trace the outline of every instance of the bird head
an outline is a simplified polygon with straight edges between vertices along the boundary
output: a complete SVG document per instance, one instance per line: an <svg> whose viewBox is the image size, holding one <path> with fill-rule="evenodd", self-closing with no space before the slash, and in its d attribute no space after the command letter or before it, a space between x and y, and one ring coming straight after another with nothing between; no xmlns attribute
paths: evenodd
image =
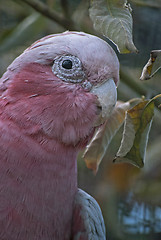
<svg viewBox="0 0 161 240"><path fill-rule="evenodd" d="M104 41L97 37L81 32L66 32L59 34L49 35L35 42L28 48L17 58L13 62L8 68L6 73L2 77L0 85L0 90L2 94L1 99L6 102L6 111L10 118L17 123L21 124L24 129L35 131L44 132L48 137L57 139L59 141L68 144L76 145L90 136L94 128L99 125L107 119L115 105L117 97L116 87L119 79L119 63L116 55L112 48Z"/></svg>

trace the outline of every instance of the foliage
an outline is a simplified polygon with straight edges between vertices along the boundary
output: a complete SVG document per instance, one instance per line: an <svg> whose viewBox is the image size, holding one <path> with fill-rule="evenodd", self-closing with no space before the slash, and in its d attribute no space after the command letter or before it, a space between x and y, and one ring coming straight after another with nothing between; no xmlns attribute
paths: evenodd
<svg viewBox="0 0 161 240"><path fill-rule="evenodd" d="M126 112L125 122L123 136L122 140L121 145L116 155L115 162L119 162L126 161L135 165L139 167L143 167L144 166L145 154L147 143L149 133L154 113L154 103L151 99L151 101L143 100L135 106Z"/></svg>
<svg viewBox="0 0 161 240"><path fill-rule="evenodd" d="M161 150L160 146L161 136L161 110L157 107L161 104L161 100L155 96L161 92L160 82L161 50L152 50L160 48L161 37L160 22L161 9L160 0L128 0L88 0L0 0L0 53L1 57L0 70L1 75L12 60L16 57L28 46L34 41L45 35L70 30L83 31L97 35L105 39L116 51L120 60L120 75L121 79L118 89L118 95L119 101L111 116L96 132L84 153L84 158L88 167L96 171L100 163L100 168L95 179L90 172L86 169L81 160L78 163L80 169L79 174L79 184L94 196L94 194L102 205L105 220L109 230L109 239L143 239L141 234L145 234L145 239L155 239L155 234L161 234L161 228L152 226L152 222L161 222L161 217L157 216L156 209L159 213L160 206ZM149 224L146 231L139 230L143 223L139 223L135 230L129 230L132 223L140 215L141 211L148 211L149 215ZM132 165L127 164L130 162L140 167L145 167L141 170ZM112 163L113 158L117 162L125 161L125 163L115 164ZM133 218L133 214L137 213L136 208L136 204L138 208L138 216ZM146 64L150 51L151 53L150 58L147 64ZM143 81L152 77L152 81ZM134 102L132 98L137 98ZM153 119L152 129L150 129ZM142 81L138 81L140 77ZM125 221L129 218L129 222Z"/></svg>
<svg viewBox="0 0 161 240"><path fill-rule="evenodd" d="M161 67L161 50L154 50L156 51L152 51L150 55L150 59L149 60L143 69L140 79L143 80L147 80L153 77L158 71Z"/></svg>
<svg viewBox="0 0 161 240"><path fill-rule="evenodd" d="M122 53L137 52L137 50L132 40L132 17L131 12L132 10L130 6L126 1L114 0L115 1L109 0L105 1L105 0L94 0L91 2L90 15L90 16L94 24L95 29L99 31L104 35L113 41L117 46L120 52Z"/></svg>
<svg viewBox="0 0 161 240"><path fill-rule="evenodd" d="M90 142L86 148L86 149L83 156L86 163L87 167L91 169L95 172L97 172L98 168L99 165L102 160L111 141L113 137L119 129L123 123L125 118L125 113L130 107L130 102L127 102L123 103L118 101L115 108L112 113L110 117L106 120L106 122L97 129L93 137Z"/></svg>

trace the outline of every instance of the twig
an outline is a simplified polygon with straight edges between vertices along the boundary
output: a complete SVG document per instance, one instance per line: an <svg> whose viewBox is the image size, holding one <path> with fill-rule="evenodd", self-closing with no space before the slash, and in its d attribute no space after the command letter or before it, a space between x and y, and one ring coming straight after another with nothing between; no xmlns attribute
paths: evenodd
<svg viewBox="0 0 161 240"><path fill-rule="evenodd" d="M61 4L64 15L66 18L70 18L69 10L68 5L68 1L66 0L61 0Z"/></svg>
<svg viewBox="0 0 161 240"><path fill-rule="evenodd" d="M71 19L68 19L63 17L57 13L52 9L47 6L47 5L42 2L38 0L20 0L24 2L40 13L52 20L53 20L62 26L66 29L71 30L75 30L75 25Z"/></svg>

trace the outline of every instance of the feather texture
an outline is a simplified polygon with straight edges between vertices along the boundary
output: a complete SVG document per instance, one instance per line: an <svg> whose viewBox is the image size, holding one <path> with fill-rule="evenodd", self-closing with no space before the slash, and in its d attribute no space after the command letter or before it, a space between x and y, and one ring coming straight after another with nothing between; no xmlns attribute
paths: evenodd
<svg viewBox="0 0 161 240"><path fill-rule="evenodd" d="M90 91L91 87L103 82L111 77L118 84L119 66L117 57L111 48L102 40L94 36L83 33L71 32L65 32L65 33L48 36L36 42L26 50L16 59L12 63L2 77L0 84L0 91L1 95L0 100L0 240L68 240L72 237L71 233L72 225L72 218L75 195L80 197L85 194L79 190L77 195L77 164L76 160L79 150L86 145L91 138L95 128L95 124L100 113L100 108L98 109L98 97ZM64 55L76 56L82 63L82 71L85 75L84 83L72 83L63 81L53 73L52 68L55 58ZM84 208L89 210L88 221L82 216L83 225L87 231L97 232L104 231L99 208L94 213L94 209L97 204L86 195L84 200L80 204L85 204ZM97 239L88 234L87 239ZM88 225L91 218L91 224L89 230ZM92 210L94 215L90 215L90 210ZM96 215L98 213L98 224ZM102 235L96 234L102 238L103 239ZM75 236L79 235L75 232Z"/></svg>
<svg viewBox="0 0 161 240"><path fill-rule="evenodd" d="M73 223L72 227L73 235L73 240L105 240L106 238L105 228L104 221L102 215L101 210L98 204L95 199L79 188L76 194L74 204Z"/></svg>

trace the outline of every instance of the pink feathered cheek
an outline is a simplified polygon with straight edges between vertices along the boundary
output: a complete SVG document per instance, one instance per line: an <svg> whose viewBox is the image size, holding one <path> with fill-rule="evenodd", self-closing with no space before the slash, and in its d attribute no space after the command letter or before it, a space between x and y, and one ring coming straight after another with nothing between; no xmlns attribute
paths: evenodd
<svg viewBox="0 0 161 240"><path fill-rule="evenodd" d="M86 92L90 92L91 94L95 96L95 101L96 115L98 115L98 119L95 124L96 126L104 122L110 115L115 105L117 100L117 96L116 85L113 79L114 78L108 78L100 82L99 81L99 76L98 78L98 82L94 85L90 82L86 76L85 71L85 70L81 61L77 56L69 55L65 55L57 56L54 60L53 66L52 67L52 71L56 77L57 77L66 83L72 84L72 87L76 86L77 90L80 86L84 93Z"/></svg>

